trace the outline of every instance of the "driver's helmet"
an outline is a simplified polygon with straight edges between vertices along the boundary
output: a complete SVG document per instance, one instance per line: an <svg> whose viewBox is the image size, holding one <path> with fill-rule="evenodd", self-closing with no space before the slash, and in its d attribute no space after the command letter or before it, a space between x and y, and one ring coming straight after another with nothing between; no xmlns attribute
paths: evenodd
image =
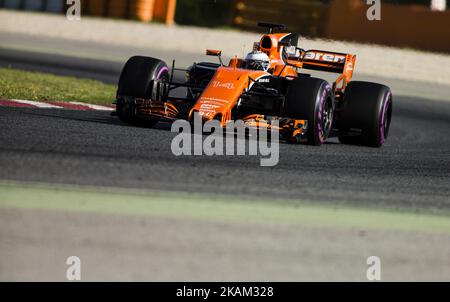
<svg viewBox="0 0 450 302"><path fill-rule="evenodd" d="M267 54L263 52L259 51L253 51L246 56L245 61L245 68L253 70L257 70L268 71L270 64L270 60Z"/></svg>

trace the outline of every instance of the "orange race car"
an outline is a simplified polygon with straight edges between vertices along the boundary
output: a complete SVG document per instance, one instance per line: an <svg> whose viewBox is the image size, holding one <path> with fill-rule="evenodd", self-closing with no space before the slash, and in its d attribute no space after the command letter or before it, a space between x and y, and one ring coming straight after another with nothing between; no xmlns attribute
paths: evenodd
<svg viewBox="0 0 450 302"><path fill-rule="evenodd" d="M229 121L242 120L249 126L270 128L276 119L281 138L295 142L304 140L313 145L322 145L328 137L336 136L344 143L381 147L388 136L392 113L392 94L387 86L371 82L351 81L356 59L356 55L318 50L306 50L297 47L299 34L283 33L287 28L283 25L264 23L258 24L268 29L268 33L262 36L261 40L255 43L252 51L244 58L233 58L227 65L223 64L220 50L207 50L207 55L219 57L219 63L197 63L185 70L187 80L182 83L173 82L175 69L175 60L171 69L161 60L149 57L136 56L129 59L123 69L119 80L116 103L116 113L121 120L130 124L152 126L161 120L169 120L184 119L192 121L195 113L199 114L204 121L217 120L225 127ZM324 80L298 71L304 69L332 72L339 74L335 82L331 84ZM187 91L181 96L175 96L173 91L181 87Z"/></svg>

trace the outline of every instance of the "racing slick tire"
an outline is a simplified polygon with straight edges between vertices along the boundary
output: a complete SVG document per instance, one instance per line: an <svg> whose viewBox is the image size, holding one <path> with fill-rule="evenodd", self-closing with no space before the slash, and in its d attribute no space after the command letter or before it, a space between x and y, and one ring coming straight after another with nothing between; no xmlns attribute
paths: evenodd
<svg viewBox="0 0 450 302"><path fill-rule="evenodd" d="M159 121L156 119L137 117L136 107L134 103L134 98L149 98L152 96L154 80L165 81L169 81L169 70L165 62L155 58L140 56L134 56L129 59L122 70L119 80L117 95L116 109L117 115L123 122L132 124L138 126L146 126L150 127L155 125Z"/></svg>
<svg viewBox="0 0 450 302"><path fill-rule="evenodd" d="M291 81L286 94L283 112L283 116L294 119L304 120L308 120L307 140L308 144L318 146L322 145L328 137L331 131L333 125L334 109L334 99L331 87L325 80L311 77L305 78L297 78Z"/></svg>
<svg viewBox="0 0 450 302"><path fill-rule="evenodd" d="M339 136L339 142L346 144L361 145L373 147L381 147L385 142L388 136L391 122L393 104L391 91L387 86L375 83L358 81L348 83L345 92L342 111L339 127L344 133L352 129L357 129L361 131L359 135L353 136Z"/></svg>

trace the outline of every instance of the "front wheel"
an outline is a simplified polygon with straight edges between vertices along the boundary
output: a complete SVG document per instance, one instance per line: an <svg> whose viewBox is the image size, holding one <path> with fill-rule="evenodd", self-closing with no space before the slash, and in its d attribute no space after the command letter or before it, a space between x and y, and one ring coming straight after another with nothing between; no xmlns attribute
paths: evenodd
<svg viewBox="0 0 450 302"><path fill-rule="evenodd" d="M139 56L134 56L129 59L125 65L121 73L118 85L116 107L117 116L124 122L137 126L143 126L150 127L156 124L158 120L148 117L140 115L139 110L135 103L135 98L146 99L152 99L158 96L156 92L156 82L169 82L169 70L166 64L161 60L155 58Z"/></svg>
<svg viewBox="0 0 450 302"><path fill-rule="evenodd" d="M334 116L334 99L331 87L327 82L321 79L320 78L296 78L291 82L286 94L283 115L289 118L308 121L307 140L310 145L321 146L329 136L332 129Z"/></svg>

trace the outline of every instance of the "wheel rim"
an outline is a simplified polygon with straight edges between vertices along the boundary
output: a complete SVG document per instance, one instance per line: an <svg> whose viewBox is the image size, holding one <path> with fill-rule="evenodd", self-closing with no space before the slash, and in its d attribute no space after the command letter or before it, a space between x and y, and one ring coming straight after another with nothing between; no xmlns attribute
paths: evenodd
<svg viewBox="0 0 450 302"><path fill-rule="evenodd" d="M385 98L386 99L384 103L381 116L380 129L380 145L383 145L385 142L387 137L388 137L390 125L391 117L391 95L392 94L388 93Z"/></svg>
<svg viewBox="0 0 450 302"><path fill-rule="evenodd" d="M323 127L324 131L328 131L329 127L330 128L332 120L332 111L330 107L331 107L329 103L330 102L326 102L324 110L324 116Z"/></svg>
<svg viewBox="0 0 450 302"><path fill-rule="evenodd" d="M331 127L333 120L333 114L332 105L331 105L329 100L326 100L324 104L323 110L322 113L322 117L320 133L322 140L324 140L328 137Z"/></svg>

